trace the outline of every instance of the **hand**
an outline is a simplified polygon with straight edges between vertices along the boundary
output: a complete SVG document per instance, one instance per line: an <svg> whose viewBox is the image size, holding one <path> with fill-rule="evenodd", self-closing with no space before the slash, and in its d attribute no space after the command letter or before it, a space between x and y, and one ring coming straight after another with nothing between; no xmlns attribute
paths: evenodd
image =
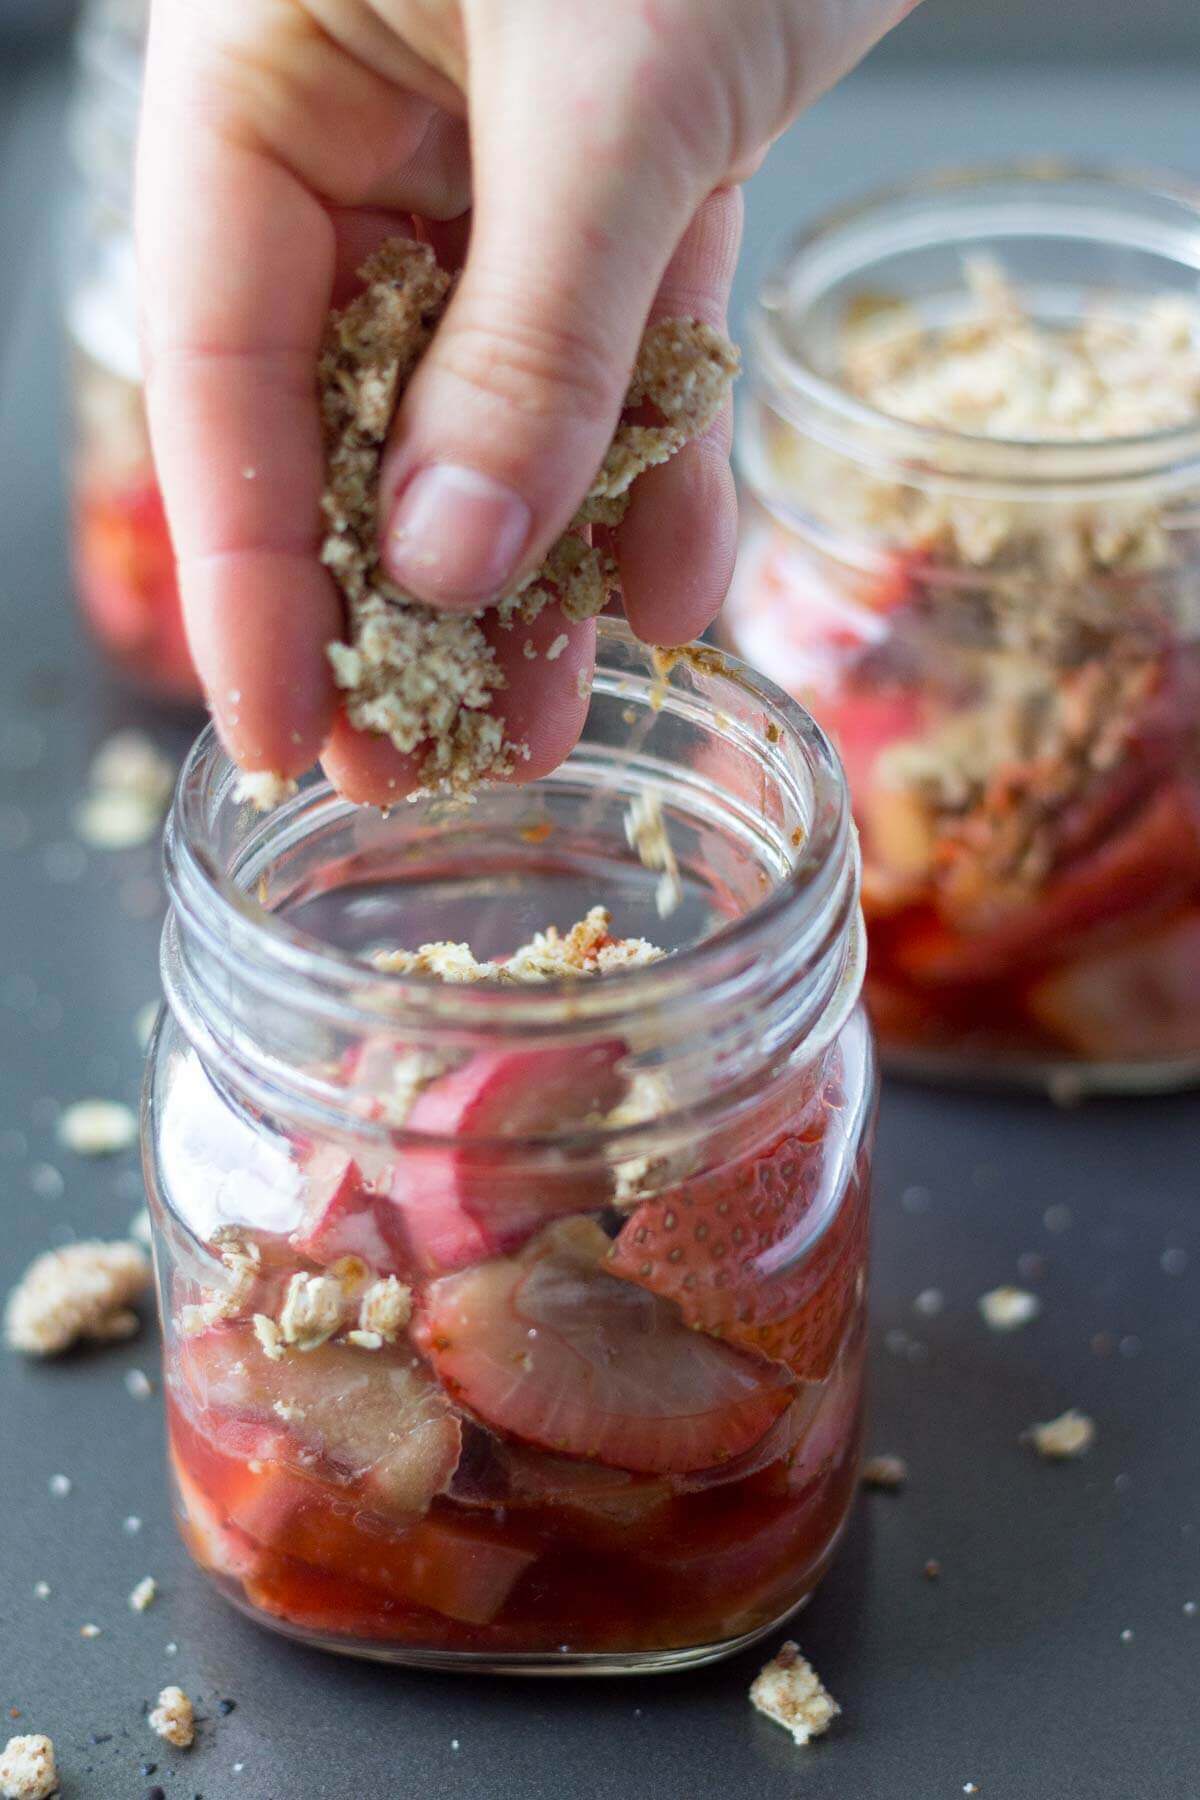
<svg viewBox="0 0 1200 1800"><path fill-rule="evenodd" d="M910 0L219 0L155 0L139 157L138 212L148 400L154 446L177 554L188 637L222 737L243 767L297 774L321 754L332 779L356 800L394 799L396 778L411 786L412 761L341 720L324 646L342 632L339 595L317 556L322 464L314 383L316 353L328 308L353 292L353 272L381 239L421 218L444 258L470 246L452 305L400 408L383 471L380 536L385 566L407 590L439 606L478 608L536 565L577 508L610 439L638 342L650 316L690 314L722 326L742 228L739 183L789 122L913 5ZM736 523L726 413L705 438L641 480L616 542L629 623L648 642L685 643L714 618L731 574ZM570 645L556 661L528 661L496 638L510 679L500 699L512 732L531 744L521 780L551 769L576 741L586 708L576 678L591 669L595 631L548 610L539 623L548 641L566 628Z"/></svg>

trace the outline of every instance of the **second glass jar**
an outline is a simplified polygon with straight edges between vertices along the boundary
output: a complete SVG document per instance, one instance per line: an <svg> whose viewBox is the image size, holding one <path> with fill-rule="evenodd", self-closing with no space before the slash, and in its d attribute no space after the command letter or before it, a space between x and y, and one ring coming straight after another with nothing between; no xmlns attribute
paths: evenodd
<svg viewBox="0 0 1200 1800"><path fill-rule="evenodd" d="M668 1668L724 1655L774 1627L809 1594L829 1562L855 1492L861 1423L874 1056L858 996L863 962L856 851L838 765L811 721L763 681L709 653L681 663L665 689L646 651L608 621L586 737L561 770L529 787L491 787L467 807L426 799L381 818L313 784L264 821L234 799L234 770L207 734L185 769L167 840L172 911L163 948L170 1013L154 1048L148 1088L148 1166L158 1247L173 1481L185 1541L230 1599L262 1621L314 1644L404 1662L545 1672ZM601 976L456 985L379 966L378 951L449 940L500 961L551 923L563 929L603 905L580 936L586 955L641 937L675 954ZM679 866L678 904L661 916L662 882L629 848L629 815L656 798Z"/></svg>
<svg viewBox="0 0 1200 1800"><path fill-rule="evenodd" d="M885 1062L945 1079L1009 1077L1059 1092L1181 1086L1200 1077L1200 424L1171 397L1172 358L1193 388L1200 328L1195 249L1200 212L1191 188L1046 165L945 175L879 196L814 227L767 280L755 317L739 449L748 505L743 551L726 615L727 640L808 704L841 749L862 835L870 951L867 991ZM990 406L1019 419L1024 348L1037 333L1054 379L1054 343L1082 329L1119 363L1127 385L1091 428L1066 374L1052 400L1072 421L1059 438L903 420L869 401L848 373L853 346L950 329L969 356L936 372L968 415ZM996 356L972 361L970 271L996 313ZM1146 399L1154 382L1172 401L1170 427L1148 429Z"/></svg>

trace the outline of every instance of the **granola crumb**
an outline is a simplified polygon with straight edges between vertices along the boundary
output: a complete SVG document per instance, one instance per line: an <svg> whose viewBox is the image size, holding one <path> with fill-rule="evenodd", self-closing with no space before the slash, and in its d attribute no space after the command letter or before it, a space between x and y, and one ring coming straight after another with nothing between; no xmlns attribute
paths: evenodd
<svg viewBox="0 0 1200 1800"><path fill-rule="evenodd" d="M51 1597L52 1591L50 1586L45 1580L39 1580L34 1585L33 1591L35 1596L40 1599L47 1599Z"/></svg>
<svg viewBox="0 0 1200 1800"><path fill-rule="evenodd" d="M148 1716L148 1722L155 1733L177 1748L185 1749L193 1744L195 1736L195 1719L193 1703L178 1685L169 1685L161 1690L156 1704Z"/></svg>
<svg viewBox="0 0 1200 1800"><path fill-rule="evenodd" d="M286 1423L293 1423L300 1422L305 1417L305 1408L297 1403L281 1399L274 1402L273 1410L276 1415Z"/></svg>
<svg viewBox="0 0 1200 1800"><path fill-rule="evenodd" d="M881 1454L867 1459L862 1466L861 1481L864 1486L883 1491L897 1492L906 1485L908 1478L908 1467L903 1459L895 1455Z"/></svg>
<svg viewBox="0 0 1200 1800"><path fill-rule="evenodd" d="M82 1156L101 1156L113 1154L127 1149L136 1141L138 1133L137 1117L131 1108L119 1102L103 1099L85 1099L69 1105L59 1116L56 1131L59 1142L68 1149Z"/></svg>
<svg viewBox="0 0 1200 1800"><path fill-rule="evenodd" d="M272 1360L280 1360L285 1353L279 1328L275 1321L265 1314L255 1313L252 1319L252 1327L265 1355Z"/></svg>
<svg viewBox="0 0 1200 1800"><path fill-rule="evenodd" d="M80 1627L79 1635L86 1640L92 1640L98 1638L101 1634L101 1628L94 1623L89 1622Z"/></svg>
<svg viewBox="0 0 1200 1800"><path fill-rule="evenodd" d="M5 1310L5 1334L10 1347L26 1354L44 1356L59 1354L81 1340L109 1341L128 1336L138 1327L137 1315L130 1310L130 1303L142 1295L151 1284L151 1263L140 1245L126 1241L107 1243L88 1239L37 1256L8 1298Z"/></svg>
<svg viewBox="0 0 1200 1800"><path fill-rule="evenodd" d="M56 1473L49 1478L48 1487L50 1494L56 1498L64 1498L70 1495L73 1485L69 1477L62 1473Z"/></svg>
<svg viewBox="0 0 1200 1800"><path fill-rule="evenodd" d="M142 1521L140 1517L136 1515L127 1515L123 1522L123 1529L127 1535L135 1535L140 1532L142 1525Z"/></svg>
<svg viewBox="0 0 1200 1800"><path fill-rule="evenodd" d="M931 1558L924 1563L922 1571L923 1577L929 1581L936 1581L941 1578L942 1568L939 1559Z"/></svg>
<svg viewBox="0 0 1200 1800"><path fill-rule="evenodd" d="M373 1283L362 1296L359 1311L359 1332L373 1334L386 1341L392 1341L409 1322L413 1309L413 1297L411 1288L400 1282L396 1276L390 1275Z"/></svg>
<svg viewBox="0 0 1200 1800"><path fill-rule="evenodd" d="M355 1328L348 1331L345 1335L347 1342L359 1348L369 1351L376 1351L382 1348L384 1340L381 1334L376 1331Z"/></svg>
<svg viewBox="0 0 1200 1800"><path fill-rule="evenodd" d="M145 735L136 731L120 731L108 739L91 762L87 791L76 810L75 823L79 837L92 848L119 849L148 842L155 834L171 794L174 781L174 767Z"/></svg>
<svg viewBox="0 0 1200 1800"><path fill-rule="evenodd" d="M795 1642L787 1641L756 1677L750 1689L750 1699L756 1709L788 1730L797 1744L803 1746L826 1731L841 1709L825 1689L815 1672L801 1654Z"/></svg>
<svg viewBox="0 0 1200 1800"><path fill-rule="evenodd" d="M556 661L569 645L570 640L566 633L559 633L548 647L545 653L546 660L551 662Z"/></svg>
<svg viewBox="0 0 1200 1800"><path fill-rule="evenodd" d="M279 1331L284 1343L303 1352L313 1349L327 1341L339 1328L342 1322L344 1299L342 1284L336 1277L328 1275L313 1276L300 1272L290 1278L279 1317Z"/></svg>
<svg viewBox="0 0 1200 1800"><path fill-rule="evenodd" d="M0 1793L8 1800L47 1800L58 1791L59 1785L53 1742L49 1737L39 1734L11 1736L0 1756Z"/></svg>
<svg viewBox="0 0 1200 1800"><path fill-rule="evenodd" d="M640 967L661 959L665 952L641 938L614 939L611 934L611 915L605 907L595 906L564 934L551 925L502 962L477 960L466 943L441 942L422 945L415 951L387 951L376 954L374 964L385 972L427 975L451 984L483 982L538 982L580 976L601 975L619 970Z"/></svg>
<svg viewBox="0 0 1200 1800"><path fill-rule="evenodd" d="M129 1608L138 1613L143 1613L152 1605L158 1594L157 1582L153 1577L147 1576L138 1582L128 1597Z"/></svg>
<svg viewBox="0 0 1200 1800"><path fill-rule="evenodd" d="M151 1397L153 1390L153 1383L141 1368L134 1368L127 1371L124 1377L124 1384L131 1397L141 1400Z"/></svg>
<svg viewBox="0 0 1200 1800"><path fill-rule="evenodd" d="M331 316L318 369L328 477L323 507L328 528L321 555L346 599L350 640L328 646L336 684L345 691L348 719L357 729L387 736L404 753L423 752L422 785L467 791L482 779L511 771L525 747L506 739L503 721L489 710L505 679L478 618L441 612L412 600L385 577L379 565L376 528L379 464L396 406L445 309L452 283L426 246L393 238L359 272L365 288L344 310ZM496 605L502 625L531 620L555 600L568 620L580 621L601 612L618 585L612 554L585 539L588 524L617 525L627 509L630 485L644 469L664 461L707 428L721 407L737 367L737 352L719 333L693 320L666 320L649 327L626 394L626 408L653 407L661 424L621 423L583 504L536 574Z"/></svg>
<svg viewBox="0 0 1200 1800"><path fill-rule="evenodd" d="M1091 1448L1096 1436L1095 1422L1087 1415L1072 1407L1053 1420L1032 1425L1024 1436L1039 1455L1050 1460L1072 1459L1083 1455Z"/></svg>
<svg viewBox="0 0 1200 1800"><path fill-rule="evenodd" d="M977 1303L987 1326L993 1331L1011 1331L1021 1328L1041 1314L1041 1303L1033 1293L1011 1286L1001 1286L982 1295Z"/></svg>
<svg viewBox="0 0 1200 1800"><path fill-rule="evenodd" d="M251 804L259 813L269 813L299 792L297 781L273 771L242 771L237 778L234 790L235 801Z"/></svg>

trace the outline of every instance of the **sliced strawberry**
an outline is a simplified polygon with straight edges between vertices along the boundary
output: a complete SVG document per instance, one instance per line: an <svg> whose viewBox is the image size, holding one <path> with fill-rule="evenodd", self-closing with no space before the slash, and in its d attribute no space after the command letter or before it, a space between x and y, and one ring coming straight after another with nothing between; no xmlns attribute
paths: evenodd
<svg viewBox="0 0 1200 1800"><path fill-rule="evenodd" d="M319 1457L338 1477L359 1483L370 1504L394 1518L410 1519L423 1513L452 1477L461 1450L461 1425L417 1361L328 1343L306 1353L293 1352L275 1361L265 1356L252 1332L241 1326L218 1326L182 1343L177 1362L198 1427L227 1455L309 1467Z"/></svg>
<svg viewBox="0 0 1200 1800"><path fill-rule="evenodd" d="M1073 963L1041 980L1028 994L1027 1006L1038 1023L1070 1051L1096 1061L1166 1060L1200 1056L1200 911L1190 911L1128 946Z"/></svg>
<svg viewBox="0 0 1200 1800"><path fill-rule="evenodd" d="M832 1365L857 1299L866 1252L866 1197L853 1182L842 1197L847 1172L838 1148L839 1132L809 1129L802 1136L790 1132L765 1151L733 1161L642 1203L632 1215L612 1248L608 1265L613 1273L675 1301L689 1326L781 1362L804 1380L822 1381Z"/></svg>
<svg viewBox="0 0 1200 1800"><path fill-rule="evenodd" d="M438 1078L417 1097L407 1120L408 1132L458 1140L454 1144L406 1147L397 1165L392 1190L419 1265L431 1274L449 1272L516 1248L547 1221L566 1214L596 1210L607 1203L611 1186L606 1170L530 1165L529 1149L504 1146L503 1138L535 1137L601 1116L613 1108L625 1090L617 1069L625 1050L620 1043L600 1043L572 1057L550 1050L477 1054L459 1068Z"/></svg>
<svg viewBox="0 0 1200 1800"><path fill-rule="evenodd" d="M379 1273L403 1276L412 1263L401 1215L389 1194L377 1190L367 1181L357 1160L345 1156L332 1144L316 1148L303 1162L305 1213L302 1223L289 1240L300 1255L321 1266L332 1266L348 1256L356 1257Z"/></svg>
<svg viewBox="0 0 1200 1800"><path fill-rule="evenodd" d="M912 979L933 984L991 980L1085 949L1108 930L1151 923L1194 893L1200 883L1200 793L1182 781L1160 788L1117 833L1046 884L1036 899L998 919L990 928L966 933L921 924L909 937L895 936L892 953L894 964Z"/></svg>
<svg viewBox="0 0 1200 1800"><path fill-rule="evenodd" d="M499 1538L482 1524L430 1518L399 1532L329 1484L276 1464L261 1464L258 1469L255 1491L239 1499L230 1511L235 1523L256 1543L386 1595L469 1623L486 1624L496 1617L518 1579L535 1559L535 1552Z"/></svg>
<svg viewBox="0 0 1200 1800"><path fill-rule="evenodd" d="M523 1253L435 1283L427 1293L417 1331L448 1391L492 1427L528 1442L632 1471L655 1474L693 1471L741 1454L762 1436L790 1398L783 1376L684 1328L671 1307L605 1272L609 1241L594 1223L578 1218L546 1228Z"/></svg>

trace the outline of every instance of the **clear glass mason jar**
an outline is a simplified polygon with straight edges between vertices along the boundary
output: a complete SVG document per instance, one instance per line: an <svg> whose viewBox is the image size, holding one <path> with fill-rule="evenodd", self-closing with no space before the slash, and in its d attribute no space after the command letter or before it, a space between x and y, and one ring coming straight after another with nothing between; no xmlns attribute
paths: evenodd
<svg viewBox="0 0 1200 1800"><path fill-rule="evenodd" d="M607 620L587 734L562 769L530 786L488 788L468 807L426 798L383 815L348 805L317 780L264 820L233 798L235 772L207 731L184 769L165 843L171 906L162 955L169 1008L151 1054L145 1113L175 1499L186 1544L229 1599L263 1623L312 1644L405 1663L543 1672L663 1669L718 1658L770 1630L807 1597L829 1563L856 1489L863 1379L869 1171L876 1087L871 1039L859 998L863 960L857 856L841 775L826 739L786 696L712 651L678 664L665 691L644 648ZM497 958L552 921L562 928L602 901L618 934L648 936L676 955L595 980L454 985L376 967L378 949L456 939ZM628 805L648 792L660 800L681 871L682 903L660 919L657 883L627 844Z"/></svg>
<svg viewBox="0 0 1200 1800"><path fill-rule="evenodd" d="M132 220L133 155L141 87L147 0L88 0L76 38L76 80L68 127L74 175L64 231L64 310L69 349L72 432L70 459L72 557L78 603L95 638L121 673L158 695L187 700L198 699L200 690L188 652L176 582L174 556L150 451L137 336L137 302Z"/></svg>
<svg viewBox="0 0 1200 1800"><path fill-rule="evenodd" d="M970 316L964 266L983 256L1008 275L1027 318L1050 333L1101 330L1130 364L1130 407L1140 404L1129 340L1151 312L1182 332L1191 356L1198 295L1200 195L1181 183L1043 164L945 174L877 196L819 223L794 245L764 285L752 323L750 391L740 421L740 464L747 500L744 545L725 617L726 641L809 706L840 748L862 837L864 907L871 942L866 992L886 1064L933 1077L1018 1079L1060 1092L1187 1085L1200 1068L1200 418L1142 435L1019 440L902 421L868 403L847 377L847 346L898 331L940 332Z"/></svg>

